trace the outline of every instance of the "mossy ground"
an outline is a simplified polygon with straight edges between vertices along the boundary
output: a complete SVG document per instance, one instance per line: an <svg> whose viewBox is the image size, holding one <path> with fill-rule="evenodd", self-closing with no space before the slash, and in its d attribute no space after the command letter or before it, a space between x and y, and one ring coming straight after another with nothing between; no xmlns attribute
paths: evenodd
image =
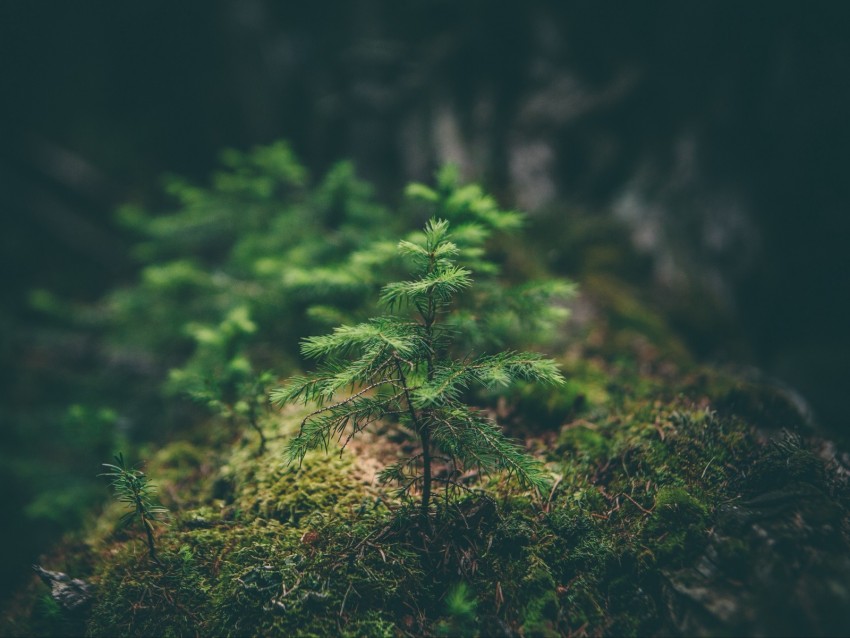
<svg viewBox="0 0 850 638"><path fill-rule="evenodd" d="M810 524L833 525L832 542L847 547L847 489L806 443L802 422L779 394L735 381L730 375L694 368L673 347L660 349L619 332L615 355L604 347L611 340L588 334L587 347L566 352L561 361L570 384L557 395L523 387L493 405L512 434L524 433L529 450L546 462L554 477L550 492L537 496L517 491L512 483L494 476L478 486L487 493L436 498L434 519L425 527L413 507L373 484L369 466L387 450L370 452L369 441L345 452L311 453L300 467L283 462L282 447L298 421L297 413L270 416L264 426L272 438L261 457L251 431L227 445L208 446L177 442L154 452L146 469L173 516L156 534L162 568L150 561L139 532L114 528L121 509L113 506L42 560L45 567L90 580L98 591L87 613L71 618L54 604L45 587L35 579L6 609L1 625L3 634L54 635L344 635L357 636L438 635L650 635L682 632L667 599L669 575L691 567L711 545L719 563L744 584L750 576L747 560L759 542L745 532L720 538L713 529L731 503L793 483L828 499L810 515ZM768 441L782 427L798 429L798 433Z"/></svg>

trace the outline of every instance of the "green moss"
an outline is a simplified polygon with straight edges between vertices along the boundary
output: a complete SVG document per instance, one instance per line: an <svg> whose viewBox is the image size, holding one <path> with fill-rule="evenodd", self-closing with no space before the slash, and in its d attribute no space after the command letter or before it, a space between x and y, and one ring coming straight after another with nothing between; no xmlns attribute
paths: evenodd
<svg viewBox="0 0 850 638"><path fill-rule="evenodd" d="M317 520L317 526L303 533L275 520L256 519L247 524L222 517L212 518L207 510L183 517L186 522L163 538L163 569L154 566L130 546L117 549L97 577L100 595L90 617L88 632L92 635L164 635L165 627L174 635L385 635L398 619L386 613L400 593L410 591L409 578L419 575L416 556L401 547L388 547L381 552L369 551L353 560L342 548L366 537L366 525L351 527L347 521ZM203 528L190 523L204 516Z"/></svg>
<svg viewBox="0 0 850 638"><path fill-rule="evenodd" d="M556 592L556 583L547 567L541 564L531 570L524 578L521 585L526 602L520 614L522 634L526 636L537 636L544 637L557 636L557 622L560 605Z"/></svg>
<svg viewBox="0 0 850 638"><path fill-rule="evenodd" d="M653 548L653 552L660 564L681 563L704 545L707 539L708 515L706 507L684 489L676 487L663 487L656 493L654 508L651 516L644 527L644 540Z"/></svg>
<svg viewBox="0 0 850 638"><path fill-rule="evenodd" d="M108 510L85 547L68 550L65 566L91 578L100 588L86 628L89 635L330 635L373 636L438 634L487 635L511 632L527 636L586 634L636 636L664 632L667 611L659 586L662 573L691 565L704 548L720 507L741 495L789 485L806 486L810 506L802 511L804 524L839 527L846 510L828 499L824 464L796 437L765 447L750 423L732 411L714 411L709 396L725 392L722 380L697 372L681 378L642 376L634 366L599 362L574 368L574 384L605 388L606 402L583 407L582 416L557 429L544 430L534 443L558 478L551 491L536 502L502 478L486 484L496 500L467 497L439 502L429 538L423 537L416 513L365 480L362 460L352 453L311 453L300 467L283 462L283 447L299 416L287 413L262 457L249 441L214 453L201 446L174 443L153 455L146 469L173 511L171 524L157 531L163 570L147 560L142 538L114 530L115 511ZM730 575L746 578L752 540L743 536L714 542L717 560ZM29 621L13 625L18 633L61 633L58 615L32 602ZM462 581L465 589L456 606L450 604ZM598 375L605 368L611 376L603 385Z"/></svg>
<svg viewBox="0 0 850 638"><path fill-rule="evenodd" d="M611 440L597 429L582 425L574 425L570 424L562 429L558 438L558 452L575 456L582 456L588 459L596 461L605 460L611 451Z"/></svg>
<svg viewBox="0 0 850 638"><path fill-rule="evenodd" d="M233 471L238 493L233 505L244 517L270 518L297 526L306 518L315 513L322 514L358 511L368 503L368 494L364 485L353 478L353 460L350 453L334 454L316 452L307 455L302 464L288 464L281 456L267 455L261 464L254 466L246 465ZM224 468L223 473L227 473L231 468Z"/></svg>
<svg viewBox="0 0 850 638"><path fill-rule="evenodd" d="M160 530L159 543L163 569L147 561L140 543L131 539L107 539L103 549L110 559L99 562L94 578L100 592L87 626L90 635L195 635L389 635L400 619L385 610L401 607L393 598L422 587L408 580L420 574L419 558L403 544L382 547L380 552L365 545L355 558L346 554L344 548L358 547L388 515L387 509L376 511L367 486L354 478L352 455L309 454L302 466L286 464L282 459L282 440L274 440L260 463L248 445L231 453L229 463L204 479L208 493L228 484L229 499L211 499L198 507L177 510L169 526ZM183 476L177 469L197 470L192 447L175 447L159 453L150 467L161 471L163 488L167 493Z"/></svg>
<svg viewBox="0 0 850 638"><path fill-rule="evenodd" d="M199 469L204 461L210 456L209 452L188 441L177 441L167 445L156 452L149 465L149 471L169 480L177 480Z"/></svg>

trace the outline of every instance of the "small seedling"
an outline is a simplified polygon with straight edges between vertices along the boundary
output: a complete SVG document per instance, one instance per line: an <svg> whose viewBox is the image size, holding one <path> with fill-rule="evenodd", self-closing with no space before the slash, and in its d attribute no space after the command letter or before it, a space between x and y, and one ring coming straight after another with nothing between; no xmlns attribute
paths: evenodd
<svg viewBox="0 0 850 638"><path fill-rule="evenodd" d="M422 516L428 517L433 481L442 481L448 487L465 487L451 476L460 476L463 470L477 469L480 473L502 471L515 476L523 484L539 491L549 479L543 467L505 436L488 415L464 403L464 396L473 386L504 387L517 380L559 385L565 382L554 361L533 353L506 352L489 356L457 356L453 351L455 332L441 320L447 313L456 294L472 286L471 272L455 263L459 248L449 240L449 222L432 219L427 225L419 243L400 241L398 250L415 263L417 278L389 284L383 288L382 301L392 314L359 325L338 327L332 334L307 338L301 346L304 356L323 359L324 363L314 375L293 378L287 386L272 392L272 400L279 406L298 401L319 406L302 421L300 432L288 445L289 461L302 461L308 450L327 446L332 438L344 445L371 423L394 420L419 441L419 452L384 469L379 475L380 479L399 483L402 494L419 487ZM448 463L455 471L448 477L435 477L431 467L437 459ZM337 398L338 392L350 391L348 398Z"/></svg>
<svg viewBox="0 0 850 638"><path fill-rule="evenodd" d="M162 521L167 513L166 509L153 500L156 490L156 486L150 483L148 478L141 470L127 469L124 461L123 454L119 453L115 458L116 464L102 464L108 471L99 475L109 477L117 500L126 504L130 511L124 514L119 523L120 527L128 526L138 519L146 534L149 555L154 562L161 566L162 564L156 553L154 530L154 523Z"/></svg>
<svg viewBox="0 0 850 638"><path fill-rule="evenodd" d="M226 420L234 429L240 421L246 422L259 436L259 456L264 453L267 441L261 422L267 403L268 390L274 379L270 372L255 372L251 363L243 350L247 338L256 331L257 327L250 317L248 306L240 306L231 310L223 321L217 326L190 324L188 331L197 341L196 352L184 367L170 370L169 390L184 394L207 407L210 411Z"/></svg>
<svg viewBox="0 0 850 638"><path fill-rule="evenodd" d="M458 636L475 634L477 600L465 583L459 583L448 591L444 601L446 618L436 625L436 634L442 636Z"/></svg>

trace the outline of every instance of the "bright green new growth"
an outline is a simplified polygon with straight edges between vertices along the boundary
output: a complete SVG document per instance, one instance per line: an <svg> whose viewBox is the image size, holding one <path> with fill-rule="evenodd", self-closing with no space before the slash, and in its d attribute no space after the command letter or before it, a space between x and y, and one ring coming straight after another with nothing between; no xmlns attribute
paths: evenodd
<svg viewBox="0 0 850 638"><path fill-rule="evenodd" d="M279 406L298 401L317 404L318 408L303 419L299 434L288 444L288 461L301 460L310 449L328 446L333 437L345 447L355 435L377 421L393 419L418 438L420 452L386 468L378 476L383 481L397 481L403 494L417 486L421 491L421 513L428 514L433 481L452 487L463 487L456 478L473 467L484 473L503 471L515 476L523 486L541 490L548 480L544 468L501 432L498 426L481 411L462 403L463 393L472 386L499 387L521 380L559 385L565 382L554 361L536 354L507 352L489 356L454 359L448 354L456 333L448 324L440 322L458 293L472 286L471 272L453 262L460 250L449 238L449 222L431 219L420 241L401 241L397 249L413 260L418 276L411 280L384 285L380 299L392 314L352 326L339 326L331 334L304 339L302 354L325 361L315 374L293 378L288 385L272 392L272 401ZM447 463L452 471L447 476L433 477L432 464L436 459ZM347 390L353 394L339 401L336 394ZM413 317L402 314L409 309Z"/></svg>
<svg viewBox="0 0 850 638"><path fill-rule="evenodd" d="M168 390L186 394L235 426L238 420L245 421L259 436L258 454L264 453L267 439L259 420L267 406L268 391L274 376L268 371L256 373L248 357L243 354L243 344L257 329L246 306L237 306L228 313L224 320L217 326L193 323L187 326L187 331L197 342L196 351L184 367L172 369L169 374Z"/></svg>
<svg viewBox="0 0 850 638"><path fill-rule="evenodd" d="M150 557L156 563L162 565L156 554L154 532L154 523L161 520L167 512L165 508L155 503L153 496L156 491L156 487L150 483L148 478L141 470L127 469L123 458L123 454L119 453L115 458L116 464L102 464L109 471L99 475L113 478L111 483L118 501L126 504L130 511L124 514L120 521L120 526L128 526L138 519L146 534L147 543Z"/></svg>

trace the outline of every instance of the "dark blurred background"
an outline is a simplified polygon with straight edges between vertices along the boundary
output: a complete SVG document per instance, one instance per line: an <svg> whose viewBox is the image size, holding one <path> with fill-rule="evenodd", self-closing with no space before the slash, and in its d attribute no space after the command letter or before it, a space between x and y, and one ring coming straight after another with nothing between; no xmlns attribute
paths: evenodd
<svg viewBox="0 0 850 638"><path fill-rule="evenodd" d="M3 561L3 588L68 521L32 517L38 479L15 465L51 436L52 412L38 412L53 399L51 380L87 366L86 336L63 337L31 307L31 290L48 288L69 301L90 301L134 274L127 238L112 220L116 206L130 200L155 208L162 204L160 175L171 172L204 181L223 146L243 149L286 138L315 176L339 159L353 158L360 176L373 182L384 200L393 203L407 179L428 180L437 166L449 160L508 203L549 221L577 214L609 217L622 225L636 250L651 264L653 294L679 308L673 322L701 359L752 365L799 392L823 426L838 434L848 430L844 412L850 344L846 244L850 237L848 153L850 137L850 3L714 2L633 3L454 0L342 0L289 3L266 0L149 1L145 2L6 0L0 4L0 270L0 419L3 545L15 558ZM549 248L557 253L562 237L549 235ZM557 231L570 233L569 218Z"/></svg>

